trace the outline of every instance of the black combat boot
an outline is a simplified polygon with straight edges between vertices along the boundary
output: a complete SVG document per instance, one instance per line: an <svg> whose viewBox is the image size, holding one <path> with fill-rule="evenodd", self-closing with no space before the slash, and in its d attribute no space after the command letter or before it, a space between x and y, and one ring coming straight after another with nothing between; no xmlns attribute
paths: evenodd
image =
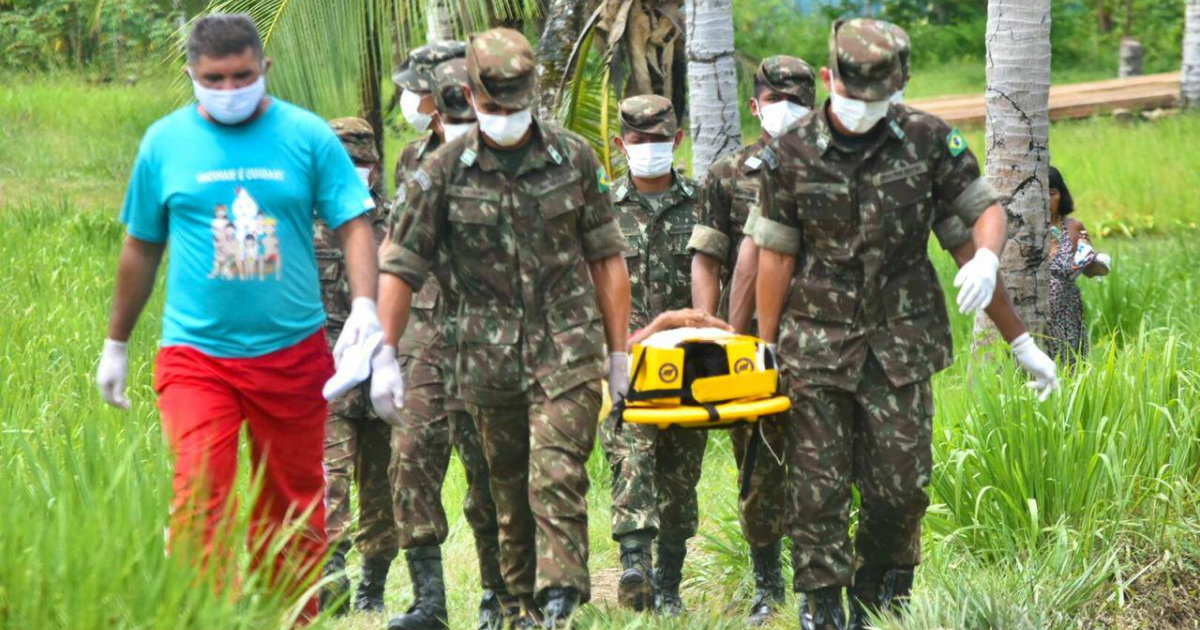
<svg viewBox="0 0 1200 630"><path fill-rule="evenodd" d="M638 534L621 536L620 545L620 558L623 570L618 585L618 601L621 606L636 611L646 610L654 605L654 590L651 578L652 568L652 561L649 537Z"/></svg>
<svg viewBox="0 0 1200 630"><path fill-rule="evenodd" d="M414 602L405 613L394 617L388 621L387 630L448 630L447 619L446 601L441 553L439 546L423 546L406 551L406 557L413 586Z"/></svg>
<svg viewBox="0 0 1200 630"><path fill-rule="evenodd" d="M682 578L682 569L687 550L684 543L664 543L660 540L657 546L658 558L654 574L654 587L656 592L655 609L659 614L669 616L677 616L683 614L684 606L679 592Z"/></svg>
<svg viewBox="0 0 1200 630"><path fill-rule="evenodd" d="M384 557L364 559L363 563L361 580L357 587L354 601L354 611L360 613L380 613L384 611L384 596L385 586L392 559Z"/></svg>
<svg viewBox="0 0 1200 630"><path fill-rule="evenodd" d="M856 572L853 585L850 590L850 630L865 630L869 627L870 617L884 611L899 615L904 612L911 592L914 571L912 567L896 567L888 568L878 565L866 564Z"/></svg>
<svg viewBox="0 0 1200 630"><path fill-rule="evenodd" d="M802 593L799 613L801 630L846 630L846 625L845 613L842 605L842 586L829 586Z"/></svg>
<svg viewBox="0 0 1200 630"><path fill-rule="evenodd" d="M484 589L479 608L479 617L478 630L503 630L508 628L519 615L520 611L520 603L518 599L509 595L505 589L496 590Z"/></svg>
<svg viewBox="0 0 1200 630"><path fill-rule="evenodd" d="M777 542L767 547L752 550L752 557L756 589L748 621L751 626L763 626L769 621L776 607L784 603L785 587L783 580L781 566L781 543Z"/></svg>
<svg viewBox="0 0 1200 630"><path fill-rule="evenodd" d="M522 596L514 599L516 606L515 610L506 608L511 613L507 618L506 628L510 627L514 630L539 630L542 626L541 608L536 602L535 598L531 596Z"/></svg>
<svg viewBox="0 0 1200 630"><path fill-rule="evenodd" d="M561 630L567 628L572 616L579 605L580 599L580 594L576 589L569 587L552 587L545 590L545 604L541 610L543 623L542 627L548 630Z"/></svg>
<svg viewBox="0 0 1200 630"><path fill-rule="evenodd" d="M345 615L348 611L351 585L345 570L345 558L350 546L348 542L336 544L323 569L323 578L332 578L320 591L319 600L321 611L331 612L333 616L338 617Z"/></svg>

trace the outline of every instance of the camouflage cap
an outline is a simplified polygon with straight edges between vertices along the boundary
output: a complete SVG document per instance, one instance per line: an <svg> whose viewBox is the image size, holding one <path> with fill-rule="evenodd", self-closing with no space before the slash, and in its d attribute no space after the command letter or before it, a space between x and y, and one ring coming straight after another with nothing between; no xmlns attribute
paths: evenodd
<svg viewBox="0 0 1200 630"><path fill-rule="evenodd" d="M891 34L895 40L897 45L897 52L901 66L902 73L905 83L909 78L910 74L909 67L909 62L911 54L911 41L910 37L904 29L893 23L889 23L889 29Z"/></svg>
<svg viewBox="0 0 1200 630"><path fill-rule="evenodd" d="M755 76L756 85L766 86L771 90L796 97L802 106L814 108L816 88L815 82L816 74L812 66L800 58L783 55L776 55L764 59L758 67Z"/></svg>
<svg viewBox="0 0 1200 630"><path fill-rule="evenodd" d="M830 63L834 78L842 81L847 97L867 101L884 101L903 87L903 79L896 41L890 32L890 25L880 20L856 18L849 20L838 20L833 23L830 40Z"/></svg>
<svg viewBox="0 0 1200 630"><path fill-rule="evenodd" d="M504 108L513 109L524 109L533 105L536 94L536 77L533 51L527 39L520 32L506 28L494 28L470 37L467 54L468 71L471 81L471 89L489 98Z"/></svg>
<svg viewBox="0 0 1200 630"><path fill-rule="evenodd" d="M619 115L622 132L632 131L669 137L673 137L678 127L676 117L673 106L670 100L662 96L654 95L640 95L627 98L621 101L619 105Z"/></svg>
<svg viewBox="0 0 1200 630"><path fill-rule="evenodd" d="M376 163L380 161L376 146L374 130L365 119L353 117L331 119L329 124L353 160L365 163Z"/></svg>
<svg viewBox="0 0 1200 630"><path fill-rule="evenodd" d="M419 47L411 51L405 65L397 70L393 75L393 81L402 88L417 92L431 92L433 88L432 71L438 65L448 60L464 57L466 50L466 44L460 41L439 41Z"/></svg>
<svg viewBox="0 0 1200 630"><path fill-rule="evenodd" d="M460 119L475 119L475 115L466 95L466 90L469 86L469 78L466 59L460 58L441 63L433 71L434 88L433 93L436 108L440 112L448 116Z"/></svg>

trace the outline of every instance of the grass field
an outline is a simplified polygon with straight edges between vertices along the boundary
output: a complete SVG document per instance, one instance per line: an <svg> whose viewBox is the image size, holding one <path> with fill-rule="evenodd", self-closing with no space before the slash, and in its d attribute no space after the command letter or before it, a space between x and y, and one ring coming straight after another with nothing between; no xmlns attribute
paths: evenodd
<svg viewBox="0 0 1200 630"><path fill-rule="evenodd" d="M1080 217L1094 229L1109 225L1114 237L1098 241L1117 260L1111 277L1084 283L1094 346L1091 360L1064 378L1062 393L1044 405L1033 404L1007 356L970 355L970 320L953 315L958 362L936 378L934 505L925 521L926 555L911 613L903 622L881 620L888 628L1193 628L1200 624L1200 395L1200 261L1200 238L1190 226L1200 215L1194 192L1200 184L1200 154L1189 140L1200 132L1200 116L1123 128L1104 120L1055 126L1052 148L1077 196ZM60 79L8 79L0 85L0 258L8 267L0 282L0 505L0 628L257 628L278 626L291 613L285 603L266 596L241 553L236 576L222 576L244 595L216 594L190 565L163 555L171 466L159 428L150 379L163 292L158 290L131 343L131 412L105 409L92 386L122 230L115 217L138 138L145 126L174 105L169 80L147 82L135 87L88 87ZM724 434L711 438L701 485L701 530L686 566L684 596L692 616L671 621L619 612L606 599L583 611L583 626L597 628L739 628L752 591L749 562L737 529L734 462ZM470 627L478 594L470 531L460 515L464 483L459 465L452 464L444 501L453 520L446 552L453 628ZM619 558L608 534L608 474L597 452L590 463L592 566L597 581L611 584ZM408 606L407 575L398 563L387 594L390 612ZM379 628L381 618L355 617L316 624L335 629ZM791 606L772 628L796 628ZM937 255L942 278L952 278L950 259ZM1114 238L1125 223L1136 238Z"/></svg>

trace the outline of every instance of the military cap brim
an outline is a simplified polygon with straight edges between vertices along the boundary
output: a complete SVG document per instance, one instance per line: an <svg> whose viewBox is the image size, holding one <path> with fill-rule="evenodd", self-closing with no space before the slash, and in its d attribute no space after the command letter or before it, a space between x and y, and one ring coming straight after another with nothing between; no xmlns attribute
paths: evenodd
<svg viewBox="0 0 1200 630"><path fill-rule="evenodd" d="M536 101L536 78L532 48L521 33L505 28L495 28L470 37L467 48L467 61L472 90L486 97L506 109L519 110L531 107Z"/></svg>
<svg viewBox="0 0 1200 630"><path fill-rule="evenodd" d="M460 58L441 63L433 70L433 94L436 108L445 115L460 119L475 119L475 114L466 96L464 89L469 87L469 76L465 59Z"/></svg>
<svg viewBox="0 0 1200 630"><path fill-rule="evenodd" d="M756 83L766 86L773 91L795 97L802 105L810 109L814 107L816 95L816 74L812 66L800 58L782 55L765 58L758 66L755 77Z"/></svg>
<svg viewBox="0 0 1200 630"><path fill-rule="evenodd" d="M642 133L667 137L674 137L678 128L677 120L671 100L657 95L639 95L623 99L619 105L619 116L622 132L634 131Z"/></svg>
<svg viewBox="0 0 1200 630"><path fill-rule="evenodd" d="M329 123L335 134L343 144L351 158L359 162L370 163L378 163L380 159L376 146L374 130L366 120L355 117L346 117L330 120Z"/></svg>

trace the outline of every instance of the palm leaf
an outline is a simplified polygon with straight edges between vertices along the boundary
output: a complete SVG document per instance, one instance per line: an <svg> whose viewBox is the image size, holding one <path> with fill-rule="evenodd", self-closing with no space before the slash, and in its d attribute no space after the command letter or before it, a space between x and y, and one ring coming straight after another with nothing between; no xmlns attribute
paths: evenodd
<svg viewBox="0 0 1200 630"><path fill-rule="evenodd" d="M619 131L615 117L610 114L616 109L617 96L611 85L611 68L607 56L594 49L595 30L588 30L582 39L570 81L560 93L563 99L558 111L558 118L563 126L579 134L589 142L600 157L605 168L612 177L617 177L624 168L613 164L610 138Z"/></svg>

